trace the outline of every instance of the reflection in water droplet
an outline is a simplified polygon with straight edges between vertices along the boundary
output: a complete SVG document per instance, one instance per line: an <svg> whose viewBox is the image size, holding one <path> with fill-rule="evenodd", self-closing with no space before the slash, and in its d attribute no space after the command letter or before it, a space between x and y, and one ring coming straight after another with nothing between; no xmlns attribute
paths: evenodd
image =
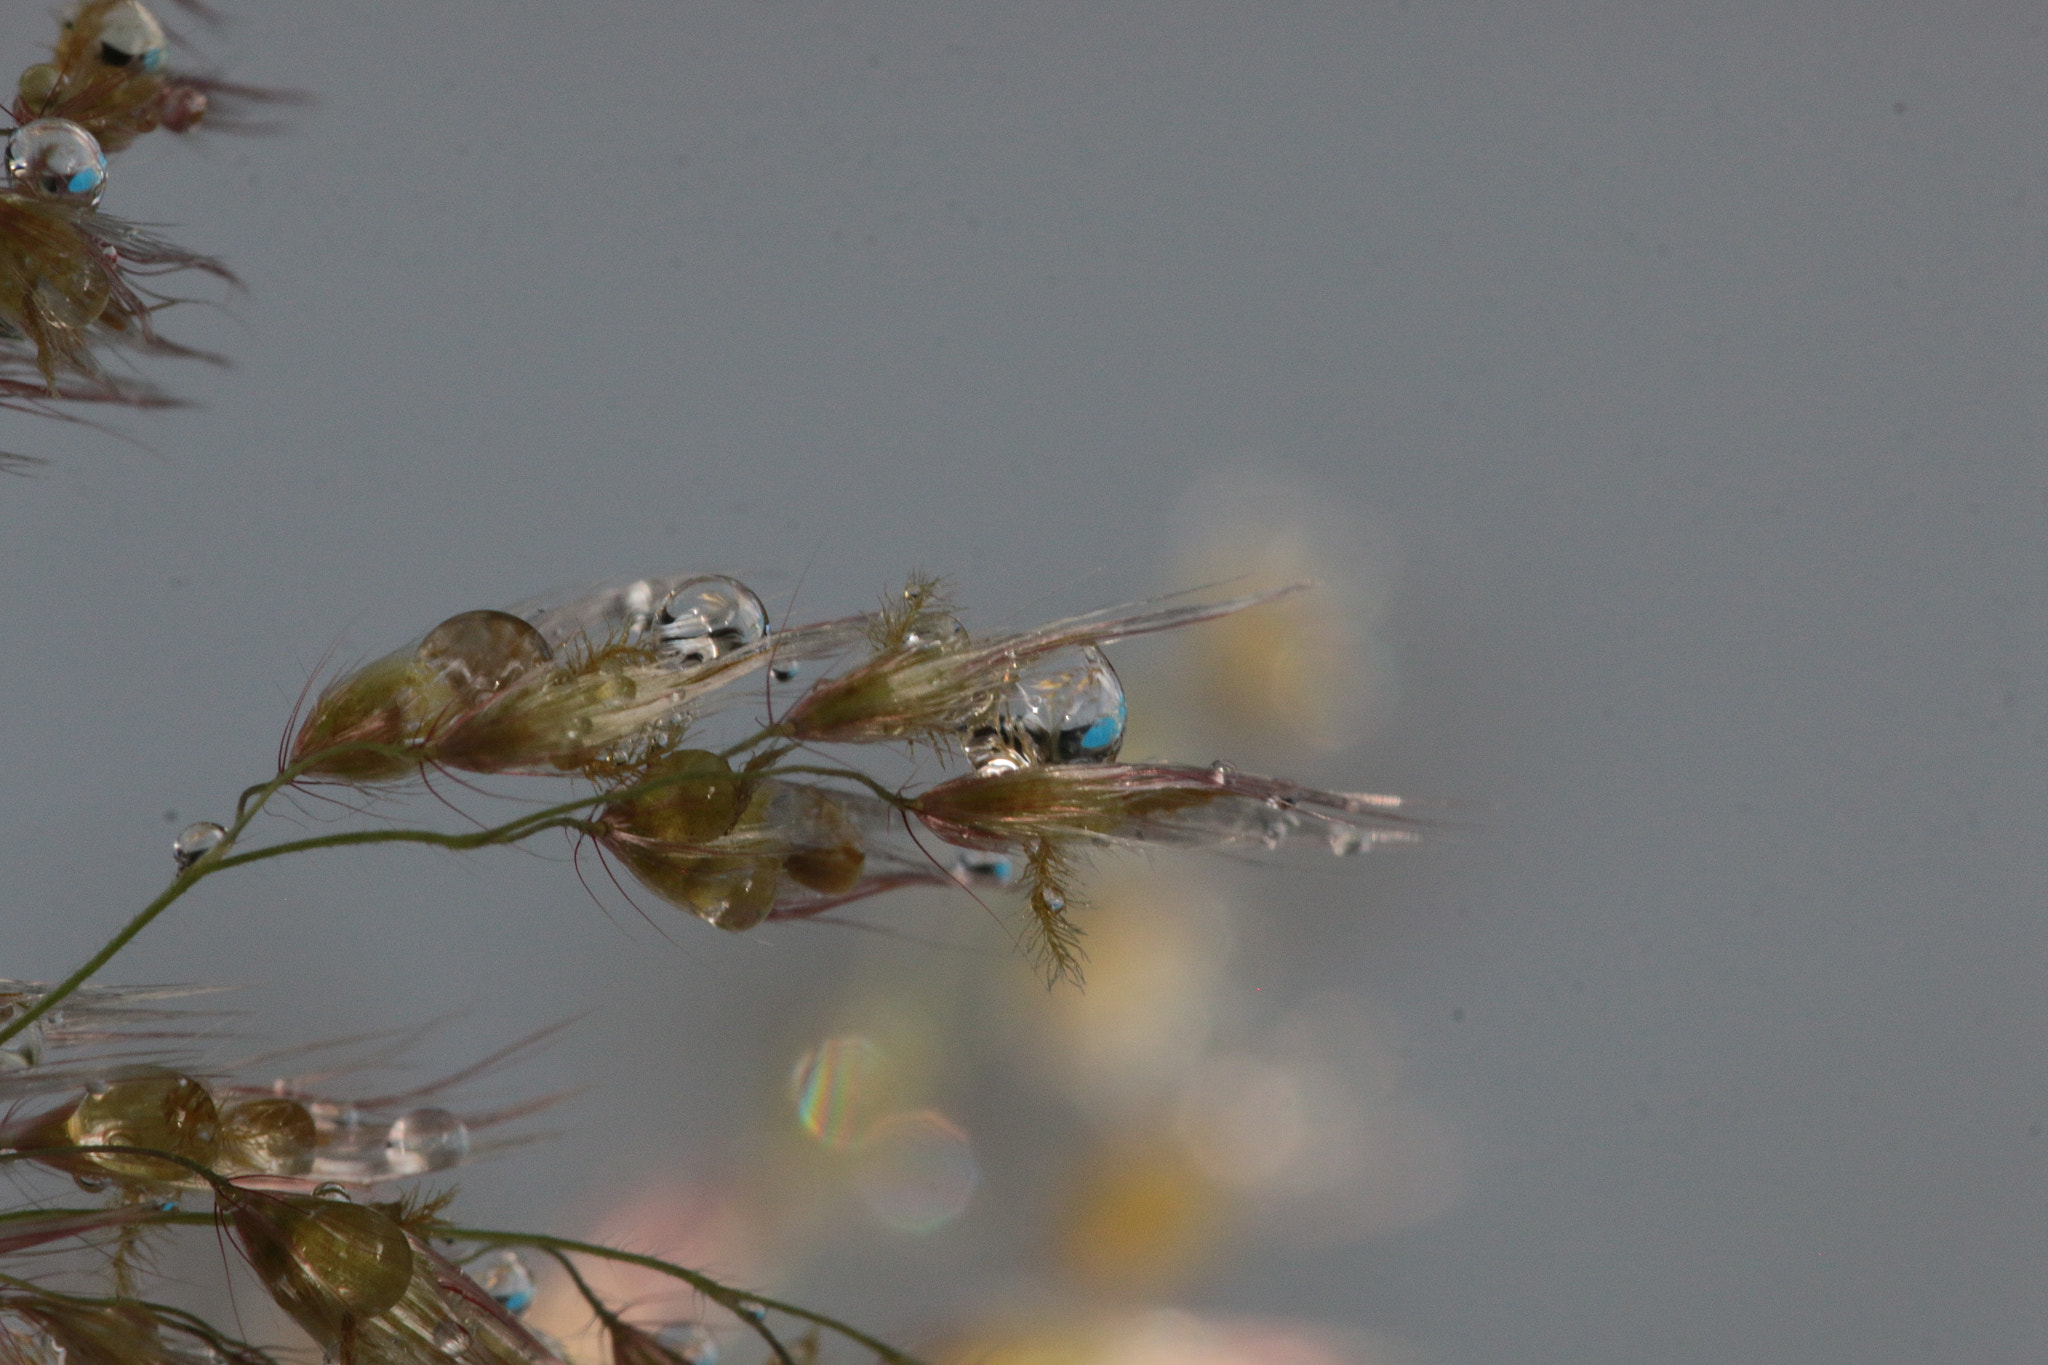
<svg viewBox="0 0 2048 1365"><path fill-rule="evenodd" d="M702 1325L694 1322L682 1322L662 1327L654 1333L654 1341L687 1365L716 1365L718 1358L717 1342Z"/></svg>
<svg viewBox="0 0 2048 1365"><path fill-rule="evenodd" d="M1235 766L1223 760L1216 760L1209 765L1210 781L1217 785L1226 785L1237 772Z"/></svg>
<svg viewBox="0 0 2048 1365"><path fill-rule="evenodd" d="M772 678L779 683L786 683L792 681L799 675L801 668L800 663L790 662L788 663L778 663L772 666L770 670Z"/></svg>
<svg viewBox="0 0 2048 1365"><path fill-rule="evenodd" d="M185 871L207 854L221 847L228 837L225 828L216 822L201 821L193 823L184 828L174 840L173 849L175 863L179 871Z"/></svg>
<svg viewBox="0 0 2048 1365"><path fill-rule="evenodd" d="M1021 867L1014 858L1001 854L981 852L961 852L954 857L948 870L955 881L970 888L1007 888L1015 884L1021 874Z"/></svg>
<svg viewBox="0 0 2048 1365"><path fill-rule="evenodd" d="M66 119L50 118L29 121L13 131L6 145L6 171L13 188L23 193L90 207L98 204L105 184L106 162L97 140L83 127Z"/></svg>
<svg viewBox="0 0 2048 1365"><path fill-rule="evenodd" d="M1128 717L1124 693L1114 669L1095 647L1084 646L1055 652L1026 662L1015 681L998 696L991 714L978 724L967 741L967 755L978 773L992 775L1038 764L1114 761L1121 747Z"/></svg>
<svg viewBox="0 0 2048 1365"><path fill-rule="evenodd" d="M660 607L654 619L653 630L659 652L673 664L695 667L764 639L768 630L768 616L758 596L737 580L721 575L709 575L684 582Z"/></svg>
<svg viewBox="0 0 2048 1365"><path fill-rule="evenodd" d="M844 1036L826 1040L805 1054L792 1073L791 1089L800 1125L814 1138L829 1147L843 1149L864 1139L885 1099L888 1058L881 1048L863 1036Z"/></svg>
<svg viewBox="0 0 2048 1365"><path fill-rule="evenodd" d="M981 1176L968 1136L941 1114L928 1110L893 1115L877 1125L864 1149L856 1182L861 1197L878 1219L890 1226L911 1233L930 1232L951 1222L965 1212Z"/></svg>
<svg viewBox="0 0 2048 1365"><path fill-rule="evenodd" d="M111 1177L83 1172L79 1172L73 1175L74 1184L81 1190L88 1193L99 1193L105 1191L112 1184Z"/></svg>
<svg viewBox="0 0 2048 1365"><path fill-rule="evenodd" d="M391 1124L386 1141L386 1159L393 1174L406 1175L446 1169L461 1164L470 1150L470 1135L463 1121L447 1109L424 1107L403 1114Z"/></svg>
<svg viewBox="0 0 2048 1365"><path fill-rule="evenodd" d="M346 1186L337 1182L324 1182L316 1187L313 1193L318 1198L345 1203L352 1203L354 1198Z"/></svg>
<svg viewBox="0 0 2048 1365"><path fill-rule="evenodd" d="M532 1275L522 1258L510 1248L499 1248L485 1253L468 1263L464 1268L469 1277L504 1308L515 1315L524 1313L534 1300L535 1287Z"/></svg>

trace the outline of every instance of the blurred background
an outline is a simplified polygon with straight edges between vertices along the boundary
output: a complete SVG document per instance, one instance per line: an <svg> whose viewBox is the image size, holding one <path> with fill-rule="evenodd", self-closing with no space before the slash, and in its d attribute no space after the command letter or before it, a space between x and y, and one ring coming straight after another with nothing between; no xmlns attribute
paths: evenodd
<svg viewBox="0 0 2048 1365"><path fill-rule="evenodd" d="M1088 990L1045 990L999 920L968 896L923 892L861 906L863 929L801 924L734 936L579 885L560 845L468 857L385 849L287 859L211 881L121 960L117 978L240 984L220 1053L430 1023L402 1074L420 1080L576 1015L544 1053L459 1097L481 1105L584 1086L461 1177L470 1222L620 1240L840 1314L939 1361L1093 1365L1598 1365L2037 1360L2048 1344L2048 916L2043 913L2048 345L2048 41L2038 6L1311 3L234 3L216 30L163 7L193 65L318 96L271 137L149 138L115 162L105 207L224 258L247 284L163 317L173 338L230 353L233 369L150 363L196 410L110 419L125 440L0 412L0 446L49 458L39 477L0 479L0 840L8 977L60 976L164 883L172 834L268 774L294 698L322 665L392 650L449 614L621 574L728 571L793 619L867 608L918 567L950 578L974 628L1004 628L1197 584L1316 578L1318 592L1267 612L1111 651L1132 698L1131 755L1237 765L1432 802L1444 827L1423 846L1332 860L1105 859L1095 872ZM11 71L46 49L52 18L30 3L0 15ZM658 1285L608 1281L648 1324L695 1316ZM568 1298L545 1282L536 1319L573 1334ZM269 829L333 828L317 803Z"/></svg>

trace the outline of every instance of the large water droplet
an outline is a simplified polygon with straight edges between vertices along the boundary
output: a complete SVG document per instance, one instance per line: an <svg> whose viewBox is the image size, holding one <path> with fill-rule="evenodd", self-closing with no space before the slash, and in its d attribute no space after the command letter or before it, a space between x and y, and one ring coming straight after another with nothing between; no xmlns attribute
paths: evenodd
<svg viewBox="0 0 2048 1365"><path fill-rule="evenodd" d="M485 1253L466 1265L464 1270L476 1284L508 1311L516 1315L524 1313L535 1299L535 1284L530 1270L516 1252L508 1248L499 1248Z"/></svg>
<svg viewBox="0 0 2048 1365"><path fill-rule="evenodd" d="M706 575L681 583L655 613L653 630L658 652L673 665L696 667L764 639L768 630L768 616L758 596L738 580L722 575Z"/></svg>
<svg viewBox="0 0 2048 1365"><path fill-rule="evenodd" d="M6 145L7 174L14 187L22 192L91 208L98 204L105 185L106 161L97 140L85 128L68 120L52 118L31 121L14 130Z"/></svg>
<svg viewBox="0 0 2048 1365"><path fill-rule="evenodd" d="M470 705L503 689L530 671L551 662L554 653L539 630L521 618L503 611L483 610L456 614L433 629L415 650L415 663L449 691L456 705Z"/></svg>
<svg viewBox="0 0 2048 1365"><path fill-rule="evenodd" d="M219 1113L211 1094L198 1082L171 1072L126 1077L84 1095L66 1120L67 1133L73 1143L86 1147L104 1146L153 1149L209 1166L214 1162L219 1136ZM173 1184L194 1178L184 1166L158 1158L129 1153L111 1153L96 1158L94 1165L115 1175Z"/></svg>
<svg viewBox="0 0 2048 1365"><path fill-rule="evenodd" d="M181 872L189 868L207 854L219 848L227 840L227 830L216 822L202 821L189 824L174 838L173 849L175 865Z"/></svg>
<svg viewBox="0 0 2048 1365"><path fill-rule="evenodd" d="M312 1169L318 1138L316 1122L305 1106L291 1098L268 1096L230 1102L221 1112L221 1142L224 1164L271 1175L303 1175Z"/></svg>
<svg viewBox="0 0 2048 1365"><path fill-rule="evenodd" d="M1039 764L1113 762L1121 748L1127 715L1124 693L1114 669L1096 648L1085 646L1052 653L1026 662L1015 681L999 695L991 714L971 733L966 752L978 773L993 775Z"/></svg>
<svg viewBox="0 0 2048 1365"><path fill-rule="evenodd" d="M655 1343L671 1353L686 1365L716 1365L718 1350L716 1341L702 1325L694 1322L682 1322L662 1327L654 1333Z"/></svg>
<svg viewBox="0 0 2048 1365"><path fill-rule="evenodd" d="M162 67L165 57L166 42L164 30L154 15L137 0L121 0L104 14L100 26L100 62L108 66L154 72Z"/></svg>
<svg viewBox="0 0 2048 1365"><path fill-rule="evenodd" d="M386 1141L387 1160L393 1174L408 1175L447 1169L459 1164L468 1156L471 1135L462 1120L450 1111L435 1107L422 1107L403 1114L391 1124Z"/></svg>

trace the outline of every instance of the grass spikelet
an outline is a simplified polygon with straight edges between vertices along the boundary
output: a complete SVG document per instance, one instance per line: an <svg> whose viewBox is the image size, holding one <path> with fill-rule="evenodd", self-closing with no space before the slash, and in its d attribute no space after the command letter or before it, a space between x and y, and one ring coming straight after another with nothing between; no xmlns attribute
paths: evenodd
<svg viewBox="0 0 2048 1365"><path fill-rule="evenodd" d="M1025 864L1024 879L1029 888L1028 906L1036 932L1029 951L1051 987L1065 980L1082 985L1082 963L1085 957L1080 945L1082 931L1069 915L1069 911L1080 906L1070 889L1075 874L1071 859L1061 845L1051 838L1041 838L1032 849Z"/></svg>

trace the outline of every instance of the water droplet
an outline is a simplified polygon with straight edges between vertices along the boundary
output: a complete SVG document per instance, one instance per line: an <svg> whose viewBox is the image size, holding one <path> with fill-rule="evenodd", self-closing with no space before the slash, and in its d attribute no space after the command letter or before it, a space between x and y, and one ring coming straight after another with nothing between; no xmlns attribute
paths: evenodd
<svg viewBox="0 0 2048 1365"><path fill-rule="evenodd" d="M83 1192L97 1194L109 1188L112 1182L110 1177L84 1172L80 1172L73 1175L74 1184Z"/></svg>
<svg viewBox="0 0 2048 1365"><path fill-rule="evenodd" d="M164 30L154 15L137 0L121 0L105 12L100 22L99 38L100 44L99 59L103 65L118 68L133 68L152 73L162 68L165 57L166 42Z"/></svg>
<svg viewBox="0 0 2048 1365"><path fill-rule="evenodd" d="M887 1099L888 1056L878 1045L864 1037L852 1035L828 1039L804 1054L793 1071L790 1084L799 1122L809 1135L830 1148L843 1149L862 1141Z"/></svg>
<svg viewBox="0 0 2048 1365"><path fill-rule="evenodd" d="M792 681L799 675L801 668L800 664L795 662L777 663L771 666L770 672L773 680L779 683L786 683Z"/></svg>
<svg viewBox="0 0 2048 1365"><path fill-rule="evenodd" d="M991 775L1037 764L1113 762L1121 749L1127 721L1126 698L1116 673L1101 652L1090 645L1058 651L1025 662L1015 681L998 696L991 716L975 729L967 744L968 757L979 774Z"/></svg>
<svg viewBox="0 0 2048 1365"><path fill-rule="evenodd" d="M337 1182L323 1182L314 1189L313 1194L317 1198L344 1203L353 1203L353 1196L346 1186Z"/></svg>
<svg viewBox="0 0 2048 1365"><path fill-rule="evenodd" d="M658 651L671 664L689 667L699 666L764 639L768 631L768 617L759 597L738 580L722 575L710 575L688 580L676 588L655 614L653 629Z"/></svg>
<svg viewBox="0 0 2048 1365"><path fill-rule="evenodd" d="M1216 785L1226 785L1236 774L1236 769L1234 765L1222 760L1216 760L1209 765L1209 780Z"/></svg>
<svg viewBox="0 0 2048 1365"><path fill-rule="evenodd" d="M654 1332L655 1343L670 1352L687 1365L715 1365L718 1358L718 1348L715 1340L702 1325L694 1322L685 1322L667 1325ZM749 1316L759 1321L758 1307Z"/></svg>
<svg viewBox="0 0 2048 1365"><path fill-rule="evenodd" d="M532 670L547 665L554 653L539 630L519 617L503 611L481 610L461 613L442 622L426 635L414 653L415 664L447 693L444 704L456 707L470 707L507 687Z"/></svg>
<svg viewBox="0 0 2048 1365"><path fill-rule="evenodd" d="M524 1313L535 1299L535 1285L531 1272L521 1257L510 1248L498 1248L485 1253L468 1263L464 1268L469 1277L504 1308L515 1315Z"/></svg>
<svg viewBox="0 0 2048 1365"><path fill-rule="evenodd" d="M749 1299L742 1299L737 1302L736 1306L740 1315L753 1322L758 1323L764 1321L766 1317L766 1309L760 1302Z"/></svg>
<svg viewBox="0 0 2048 1365"><path fill-rule="evenodd" d="M176 867L181 872L191 867L203 857L221 847L227 841L227 830L217 822L201 821L186 826L174 840L173 851Z"/></svg>
<svg viewBox="0 0 2048 1365"><path fill-rule="evenodd" d="M211 1095L201 1083L169 1071L125 1077L81 1098L66 1120L67 1135L79 1146L147 1148L210 1166L214 1163L219 1131L218 1109ZM184 1166L160 1158L123 1152L95 1156L94 1165L114 1175L155 1182L178 1183L194 1178Z"/></svg>
<svg viewBox="0 0 2048 1365"><path fill-rule="evenodd" d="M927 1110L893 1115L879 1124L863 1149L855 1184L863 1200L879 1220L904 1232L931 1232L964 1214L978 1184L980 1173L968 1135L938 1112Z"/></svg>
<svg viewBox="0 0 2048 1365"><path fill-rule="evenodd" d="M471 1333L463 1324L453 1319L443 1319L433 1330L432 1338L435 1349L443 1354L452 1355L460 1353L468 1349L472 1341Z"/></svg>
<svg viewBox="0 0 2048 1365"><path fill-rule="evenodd" d="M1368 845L1370 840L1364 832L1342 826L1333 826L1328 833L1328 845L1332 854L1340 857L1362 852Z"/></svg>
<svg viewBox="0 0 2048 1365"><path fill-rule="evenodd" d="M290 1098L271 1096L234 1101L224 1107L221 1116L222 1165L272 1175L302 1175L312 1170L318 1139L317 1123L304 1105Z"/></svg>
<svg viewBox="0 0 2048 1365"><path fill-rule="evenodd" d="M450 1111L434 1107L422 1107L403 1114L391 1124L386 1141L387 1160L394 1174L407 1175L447 1169L459 1164L468 1156L471 1135L462 1120Z"/></svg>
<svg viewBox="0 0 2048 1365"><path fill-rule="evenodd" d="M23 1070L36 1066L42 1061L46 1044L43 1019L38 1019L0 1045L0 1073ZM0 1025L7 1023L15 1011L10 1009L0 1016Z"/></svg>
<svg viewBox="0 0 2048 1365"><path fill-rule="evenodd" d="M7 174L14 187L23 192L91 208L98 204L105 185L106 161L97 140L85 128L68 120L52 118L30 121L12 132L6 146Z"/></svg>

